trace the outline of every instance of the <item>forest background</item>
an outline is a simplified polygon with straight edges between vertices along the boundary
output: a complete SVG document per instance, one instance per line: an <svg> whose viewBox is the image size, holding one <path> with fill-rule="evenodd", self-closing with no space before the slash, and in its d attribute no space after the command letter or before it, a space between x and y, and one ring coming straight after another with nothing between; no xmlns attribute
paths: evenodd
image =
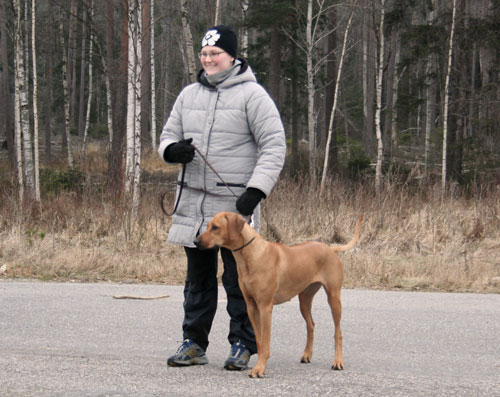
<svg viewBox="0 0 500 397"><path fill-rule="evenodd" d="M343 255L347 287L422 289L487 292L500 292L500 83L500 0L238 0L1 0L0 5L0 277L91 281L108 280L182 283L185 271L182 248L165 244L170 220L160 210L159 199L166 191L165 206L172 209L177 168L163 163L156 153L157 139L181 88L196 80L201 37L208 27L221 23L233 26L239 33L241 56L247 58L259 82L268 90L278 106L287 132L288 155L282 176L272 195L264 203L264 237L289 243L314 239L336 244L350 240L358 214L364 213L362 237L356 248Z"/></svg>

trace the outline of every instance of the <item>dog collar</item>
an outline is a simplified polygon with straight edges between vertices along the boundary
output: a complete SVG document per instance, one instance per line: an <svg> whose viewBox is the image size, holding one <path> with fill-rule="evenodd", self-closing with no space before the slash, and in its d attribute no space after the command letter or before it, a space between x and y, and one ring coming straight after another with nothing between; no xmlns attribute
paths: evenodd
<svg viewBox="0 0 500 397"><path fill-rule="evenodd" d="M253 242L256 237L254 236L253 238L242 246L236 249L232 250L232 252L236 252L241 250Z"/></svg>

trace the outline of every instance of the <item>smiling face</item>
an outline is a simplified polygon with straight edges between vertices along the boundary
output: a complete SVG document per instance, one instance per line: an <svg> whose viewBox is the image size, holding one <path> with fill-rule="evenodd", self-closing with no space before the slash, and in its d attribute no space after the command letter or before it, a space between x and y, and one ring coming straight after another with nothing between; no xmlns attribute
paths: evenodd
<svg viewBox="0 0 500 397"><path fill-rule="evenodd" d="M234 62L234 58L229 54L220 48L215 46L206 46L201 49L200 55L200 60L203 68L207 74L207 75L211 75L227 69L231 67Z"/></svg>

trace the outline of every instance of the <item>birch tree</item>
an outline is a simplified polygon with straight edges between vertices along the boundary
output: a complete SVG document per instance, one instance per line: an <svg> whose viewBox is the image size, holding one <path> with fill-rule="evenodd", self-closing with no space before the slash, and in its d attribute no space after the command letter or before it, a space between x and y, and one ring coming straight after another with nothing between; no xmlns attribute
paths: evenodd
<svg viewBox="0 0 500 397"><path fill-rule="evenodd" d="M129 0L128 3L128 52L127 117L126 129L127 133L126 146L126 167L125 190L126 196L131 198L132 213L134 217L137 213L140 197L140 191L139 187L141 170L140 168L141 152L141 76L142 54L142 9L141 2L137 0Z"/></svg>
<svg viewBox="0 0 500 397"><path fill-rule="evenodd" d="M67 145L67 155L68 165L70 169L73 169L73 159L71 147L71 136L70 131L71 127L70 108L70 97L68 77L68 59L64 35L64 28L63 19L61 13L60 18L59 26L60 34L59 33L62 50L62 72L63 86L64 108L64 118L65 134Z"/></svg>
<svg viewBox="0 0 500 397"><path fill-rule="evenodd" d="M39 127L38 104L38 87L37 64L36 37L36 0L32 0L32 47L33 81L33 108L34 130L34 193L36 201L40 202L40 189L39 156Z"/></svg>
<svg viewBox="0 0 500 397"><path fill-rule="evenodd" d="M187 0L180 0L181 8L181 17L183 29L183 34L185 46L185 52L187 65L188 81L190 83L196 82L196 74L197 76L196 67L194 49L192 37L189 20L189 13L187 7Z"/></svg>
<svg viewBox="0 0 500 397"><path fill-rule="evenodd" d="M326 176L328 168L329 155L333 129L333 123L338 101L340 82L343 67L344 59L347 47L347 41L352 22L354 10L350 14L344 33L342 48L338 66L334 92L334 96L329 123L327 140L325 150L325 156L322 176L320 188L320 195L324 194L323 193L326 180Z"/></svg>
<svg viewBox="0 0 500 397"><path fill-rule="evenodd" d="M369 5L371 0L363 0L362 19L362 75L363 97L363 144L365 152L370 156L375 155L374 150L374 114L373 109L375 96L374 91L375 84L374 77L375 54L374 35L374 22L369 13Z"/></svg>
<svg viewBox="0 0 500 397"><path fill-rule="evenodd" d="M156 79L155 64L155 23L154 19L155 13L154 14L155 1L151 0L150 13L151 13L150 22L151 20L150 39L150 57L151 79L151 134L152 150L155 151L156 149L156 125L157 121L156 116L156 90L155 83Z"/></svg>
<svg viewBox="0 0 500 397"><path fill-rule="evenodd" d="M450 29L447 69L445 80L444 97L443 120L443 131L442 154L442 177L441 184L442 196L444 196L446 190L447 170L447 150L448 128L449 99L450 95L449 91L451 70L453 54L454 37L457 6L457 0L452 0L452 20Z"/></svg>
<svg viewBox="0 0 500 397"><path fill-rule="evenodd" d="M23 55L24 54L23 47L21 21L21 8L19 0L13 0L14 11L16 14L15 45L15 99L14 103L15 123L15 134L16 156L16 165L19 189L19 202L23 204L24 196L24 177L22 145L22 132L21 109L21 91L24 85L24 72L21 68Z"/></svg>
<svg viewBox="0 0 500 397"><path fill-rule="evenodd" d="M249 0L242 0L240 1L241 9L241 17L243 22L242 25L240 36L241 52L243 58L246 59L248 56L248 30L245 25L245 22L247 17L247 13L249 5Z"/></svg>
<svg viewBox="0 0 500 397"><path fill-rule="evenodd" d="M309 174L311 191L316 185L316 146L315 125L314 100L315 89L314 82L313 57L314 44L313 41L314 37L313 24L313 0L308 0L307 7L306 45L307 90L308 94L308 128L309 150Z"/></svg>
<svg viewBox="0 0 500 397"><path fill-rule="evenodd" d="M378 55L377 64L376 97L376 104L375 123L377 143L377 158L375 180L375 186L378 195L380 192L382 180L383 149L382 128L381 123L382 101L383 71L384 73L384 49L385 43L384 30L385 8L386 0L380 0L380 13L378 31Z"/></svg>
<svg viewBox="0 0 500 397"><path fill-rule="evenodd" d="M35 190L34 183L34 168L33 159L32 136L30 129L28 86L25 57L26 55L26 46L24 38L23 19L22 20L23 11L19 0L14 0L14 9L16 13L15 52L16 66L15 64L16 74L15 80L16 98L16 123L17 151L18 157L17 162L20 175L24 169L24 180L30 199L34 197ZM24 197L24 187L20 184L23 182L21 174L18 178L20 185L20 198Z"/></svg>
<svg viewBox="0 0 500 397"><path fill-rule="evenodd" d="M88 131L90 122L90 114L91 106L93 95L93 64L92 59L94 38L92 26L91 27L89 50L89 54L88 59L89 59L88 82L88 94L86 112L83 134L82 150L81 153L82 163L84 162L86 154L86 148L88 135ZM93 0L90 0L89 9L90 7L90 24L93 20ZM83 56L82 63L85 58Z"/></svg>

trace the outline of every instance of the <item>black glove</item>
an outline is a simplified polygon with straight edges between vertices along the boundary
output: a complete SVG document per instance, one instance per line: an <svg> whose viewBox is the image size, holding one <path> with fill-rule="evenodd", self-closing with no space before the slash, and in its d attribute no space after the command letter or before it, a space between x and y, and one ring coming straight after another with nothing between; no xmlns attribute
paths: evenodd
<svg viewBox="0 0 500 397"><path fill-rule="evenodd" d="M255 208L261 200L266 198L266 196L263 192L258 189L254 188L249 188L236 200L236 207L239 213L245 216L253 215L252 214Z"/></svg>
<svg viewBox="0 0 500 397"><path fill-rule="evenodd" d="M164 152L164 159L169 162L178 163L183 163L183 164L191 162L193 160L195 153L195 148L192 144L193 138L188 139L179 141L179 142L169 145Z"/></svg>

